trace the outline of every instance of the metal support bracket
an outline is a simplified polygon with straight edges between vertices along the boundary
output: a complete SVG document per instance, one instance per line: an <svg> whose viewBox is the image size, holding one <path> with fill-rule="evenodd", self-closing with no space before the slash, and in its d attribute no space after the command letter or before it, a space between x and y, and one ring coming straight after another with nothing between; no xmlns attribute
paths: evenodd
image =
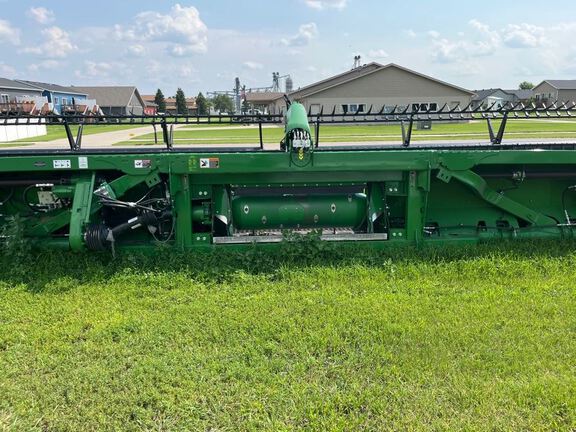
<svg viewBox="0 0 576 432"><path fill-rule="evenodd" d="M153 128L154 132L154 140L155 144L158 144L158 140L157 131L156 123L152 123Z"/></svg>
<svg viewBox="0 0 576 432"><path fill-rule="evenodd" d="M318 116L315 123L315 141L314 145L317 149L319 146L320 128L320 116Z"/></svg>
<svg viewBox="0 0 576 432"><path fill-rule="evenodd" d="M69 124L67 120L64 120L64 125L69 145L72 151L77 151L81 149L81 145L83 130L83 124L79 124L76 140L73 135Z"/></svg>
<svg viewBox="0 0 576 432"><path fill-rule="evenodd" d="M162 129L163 135L163 140L166 147L170 152L173 148L173 129L174 125L172 124L171 124L169 129L165 118L163 118L160 124Z"/></svg>
<svg viewBox="0 0 576 432"><path fill-rule="evenodd" d="M83 234L85 226L89 223L92 212L91 210L92 206L94 185L95 181L95 172L89 177L83 178L76 182L70 218L69 239L70 249L74 251L81 251L84 247Z"/></svg>
<svg viewBox="0 0 576 432"><path fill-rule="evenodd" d="M445 168L441 168L437 176L441 180L447 183L453 178L456 179L476 192L484 200L516 217L535 225L540 226L544 226L557 225L557 221L549 217L523 205L499 192L491 188L484 179L484 178L470 170L460 171L452 171Z"/></svg>
<svg viewBox="0 0 576 432"><path fill-rule="evenodd" d="M410 145L412 132L413 128L414 119L412 115L411 117L410 115L407 131L405 127L405 122L403 119L401 122L402 131L403 145L404 147L408 147Z"/></svg>
<svg viewBox="0 0 576 432"><path fill-rule="evenodd" d="M487 122L490 139L491 143L495 145L500 145L502 142L507 122L508 114L509 113L505 113L502 118L497 134L495 136L490 118L486 118Z"/></svg>
<svg viewBox="0 0 576 432"><path fill-rule="evenodd" d="M259 133L259 137L260 149L263 150L264 148L263 139L262 122L261 118L260 117L258 123Z"/></svg>

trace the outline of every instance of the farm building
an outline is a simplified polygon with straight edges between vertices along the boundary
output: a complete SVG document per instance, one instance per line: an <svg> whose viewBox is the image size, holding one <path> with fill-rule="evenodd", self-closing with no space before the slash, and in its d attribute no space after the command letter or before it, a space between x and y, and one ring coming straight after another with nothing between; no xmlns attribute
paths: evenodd
<svg viewBox="0 0 576 432"><path fill-rule="evenodd" d="M276 92L264 91L261 92L257 91L246 91L243 96L243 98L251 109L257 109L264 113L268 112L270 106L274 104L274 101L283 96L284 93L280 92Z"/></svg>
<svg viewBox="0 0 576 432"><path fill-rule="evenodd" d="M143 115L146 105L135 86L106 86L90 87L78 86L80 87L72 87L78 91L86 92L90 98L95 99L102 112L106 115Z"/></svg>
<svg viewBox="0 0 576 432"><path fill-rule="evenodd" d="M537 102L546 103L551 103L556 101L563 102L569 102L576 101L576 80L545 80L533 89L534 95Z"/></svg>
<svg viewBox="0 0 576 432"><path fill-rule="evenodd" d="M325 112L331 112L335 107L335 113L360 112L366 112L372 105L376 110L384 106L390 109L396 105L413 109L439 109L445 104L451 107L458 106L464 107L470 103L474 93L465 89L394 64L383 65L373 62L353 69L343 73L298 89L290 94L291 99L302 102L312 113L318 113L323 105ZM270 107L270 112L277 113L286 110L281 96L274 100Z"/></svg>

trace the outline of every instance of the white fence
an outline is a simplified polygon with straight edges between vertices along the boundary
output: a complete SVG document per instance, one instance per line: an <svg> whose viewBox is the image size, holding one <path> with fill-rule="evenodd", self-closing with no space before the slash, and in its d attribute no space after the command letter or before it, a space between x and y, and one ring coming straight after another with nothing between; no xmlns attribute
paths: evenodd
<svg viewBox="0 0 576 432"><path fill-rule="evenodd" d="M45 135L47 134L47 129L45 124L38 125L0 125L0 142L7 142L22 139L28 138L32 138ZM15 120L8 120L7 119L8 123L17 121Z"/></svg>

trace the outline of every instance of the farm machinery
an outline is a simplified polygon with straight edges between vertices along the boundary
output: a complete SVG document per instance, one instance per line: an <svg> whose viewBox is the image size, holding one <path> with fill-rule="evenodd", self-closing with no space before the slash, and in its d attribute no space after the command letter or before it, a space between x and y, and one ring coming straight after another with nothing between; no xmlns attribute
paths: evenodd
<svg viewBox="0 0 576 432"><path fill-rule="evenodd" d="M3 241L9 240L16 223L22 236L43 247L57 247L75 251L167 247L191 250L250 247L253 243L282 243L289 233L317 232L320 241L355 242L366 246L384 248L393 244L422 245L426 244L471 243L487 239L560 238L573 237L576 226L576 145L569 142L504 142L503 138L508 120L569 119L575 114L576 104L553 104L541 107L518 105L483 110L446 106L434 111L403 108L339 114L334 111L312 115L300 103L287 101L287 112L278 115L240 116L49 116L0 115L0 127L48 122L66 128L69 148L5 148L0 151L0 224ZM174 146L173 125L247 122L258 124L260 145L237 147L222 145ZM150 125L161 130L162 141L157 147L120 147L82 148L83 125L116 124ZM330 145L318 142L323 124L362 124L394 123L402 126L402 144L373 145ZM424 120L432 122L485 121L491 138L485 142L416 144L411 140L413 123ZM262 126L284 125L284 138L275 149L263 148ZM78 136L72 133L78 124Z"/></svg>

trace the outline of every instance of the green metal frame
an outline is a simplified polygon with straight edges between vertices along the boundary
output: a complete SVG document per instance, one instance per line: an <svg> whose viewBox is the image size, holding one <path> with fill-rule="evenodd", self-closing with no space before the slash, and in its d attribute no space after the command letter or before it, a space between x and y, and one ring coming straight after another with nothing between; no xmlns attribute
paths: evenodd
<svg viewBox="0 0 576 432"><path fill-rule="evenodd" d="M570 187L576 185L576 150L360 150L315 151L308 165L298 166L291 163L292 154L284 152L236 152L192 153L21 155L0 157L0 202L12 192L12 197L4 202L0 223L8 223L8 216L20 214L25 223L25 234L45 245L64 246L76 251L86 248L85 234L87 225L103 222L102 204L93 192L106 184L116 197L134 201L146 190L164 182L169 190L174 227L173 236L165 242L178 249L201 249L226 246L215 243L215 237L233 239L235 231L232 207L233 189L258 188L262 191L277 188L326 189L350 186L361 188L366 196L364 234L379 233L387 236L361 242L367 245L382 247L394 243L412 244L466 242L490 238L561 238L574 235L570 214L576 216L576 198ZM35 213L27 211L18 187L1 185L13 179L44 179L47 184L56 177L69 185L53 193L71 197L70 204L47 212ZM117 243L116 247L150 247L158 242L144 230L135 229ZM270 207L286 205L281 195L270 198ZM54 168L59 160L69 161L69 168ZM327 198L323 197L316 205L324 206ZM315 229L313 222L301 228ZM283 211L302 211L298 206ZM359 219L342 216L343 221Z"/></svg>

